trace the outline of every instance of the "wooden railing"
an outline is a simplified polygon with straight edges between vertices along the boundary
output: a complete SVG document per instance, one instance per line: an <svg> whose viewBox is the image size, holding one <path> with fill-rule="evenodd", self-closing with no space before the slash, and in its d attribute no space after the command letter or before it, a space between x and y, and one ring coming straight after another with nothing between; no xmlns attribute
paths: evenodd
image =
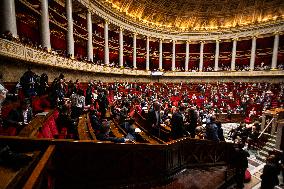
<svg viewBox="0 0 284 189"><path fill-rule="evenodd" d="M176 173L185 168L205 166L230 165L230 161L234 155L234 151L233 144L220 142L220 143L204 140L195 140L187 138L180 139L167 144L115 144L102 142L98 143L91 141L52 140L44 139L32 139L17 137L1 137L0 142L4 143L24 149L32 149L43 148L47 149L49 145L55 145L55 151L49 164L53 169L53 177L56 181L56 188L101 188L105 186L121 186L130 185L134 186L143 185L143 183L150 183L161 182L169 179ZM48 164L44 163L45 167L39 166L34 170L44 170L48 170ZM34 179L35 184L40 181ZM37 175L43 172L38 171Z"/></svg>
<svg viewBox="0 0 284 189"><path fill-rule="evenodd" d="M135 121L140 128L149 135L156 139L160 143L165 143L169 141L170 136L170 132L169 130L162 127L159 129L161 129L160 132L160 137L154 136L149 132L152 128L151 127L147 122L147 120L138 113L135 110L134 117Z"/></svg>

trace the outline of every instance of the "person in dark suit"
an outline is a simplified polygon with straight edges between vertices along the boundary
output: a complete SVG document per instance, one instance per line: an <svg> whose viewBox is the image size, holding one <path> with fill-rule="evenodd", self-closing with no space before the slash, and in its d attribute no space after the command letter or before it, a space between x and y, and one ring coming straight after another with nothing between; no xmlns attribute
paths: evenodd
<svg viewBox="0 0 284 189"><path fill-rule="evenodd" d="M26 98L29 98L36 95L35 85L36 79L36 75L35 73L31 71L31 67L28 67L28 71L26 71L20 79L20 83L22 87L24 94Z"/></svg>
<svg viewBox="0 0 284 189"><path fill-rule="evenodd" d="M8 115L7 122L8 126L11 126L16 128L17 129L17 133L19 133L22 128L30 122L33 116L32 109L30 106L30 102L28 99L24 99L26 100L22 101L19 108L11 110Z"/></svg>
<svg viewBox="0 0 284 189"><path fill-rule="evenodd" d="M197 125L198 118L197 114L194 109L190 109L189 112L189 123L188 130L190 133L191 138L195 138L196 132L195 132Z"/></svg>
<svg viewBox="0 0 284 189"><path fill-rule="evenodd" d="M267 159L267 162L263 169L263 172L261 176L262 181L261 182L261 189L273 189L277 184L278 186L279 182L278 176L280 173L280 166L277 161L277 159L274 155L270 155Z"/></svg>
<svg viewBox="0 0 284 189"><path fill-rule="evenodd" d="M154 102L153 107L154 108L150 110L148 114L147 120L148 124L149 125L151 126L151 130L152 134L156 136L160 136L160 132L161 116L160 111L161 107L159 103L158 102Z"/></svg>
<svg viewBox="0 0 284 189"><path fill-rule="evenodd" d="M248 167L248 159L247 159L250 155L247 151L243 149L244 145L243 143L239 143L238 146L238 148L236 150L236 155L234 157L233 162L235 166L236 170L235 181L236 179L237 188L243 188L244 186L245 174L246 170Z"/></svg>
<svg viewBox="0 0 284 189"><path fill-rule="evenodd" d="M184 123L184 118L183 113L184 115L185 108L184 106L180 106L179 109L179 111L173 114L173 116L171 120L171 135L173 139L176 139L181 138L188 135L188 133L185 128Z"/></svg>
<svg viewBox="0 0 284 189"><path fill-rule="evenodd" d="M99 110L101 114L101 118L105 118L106 112L108 108L109 103L106 95L106 91L104 92L99 93L98 98Z"/></svg>

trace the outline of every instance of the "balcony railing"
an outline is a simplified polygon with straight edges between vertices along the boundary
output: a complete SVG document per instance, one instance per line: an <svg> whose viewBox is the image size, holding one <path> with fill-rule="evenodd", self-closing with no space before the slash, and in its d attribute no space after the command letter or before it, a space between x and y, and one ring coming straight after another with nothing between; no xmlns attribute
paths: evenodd
<svg viewBox="0 0 284 189"><path fill-rule="evenodd" d="M123 68L118 68L99 65L94 64L75 60L57 55L52 54L47 52L23 45L23 44L11 41L4 39L0 39L0 56L2 56L27 62L31 62L35 64L45 65L50 66L80 71L93 72L104 73L109 74L128 75L151 76L151 71L142 70L138 70ZM233 71L221 72L175 72L171 71L165 72L163 76L176 77L238 77L259 76L257 77L266 76L284 76L284 70L276 70L274 71L251 71L237 72Z"/></svg>

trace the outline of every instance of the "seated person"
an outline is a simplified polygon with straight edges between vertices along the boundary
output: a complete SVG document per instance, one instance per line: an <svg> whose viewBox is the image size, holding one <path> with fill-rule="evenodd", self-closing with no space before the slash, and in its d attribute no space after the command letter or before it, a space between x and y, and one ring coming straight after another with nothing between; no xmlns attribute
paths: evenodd
<svg viewBox="0 0 284 189"><path fill-rule="evenodd" d="M129 141L129 139L123 138L111 137L110 134L111 130L110 129L110 125L108 121L106 120L108 119L103 119L101 125L99 133L96 134L96 138L99 140L105 141L109 141L117 143L124 143L128 141Z"/></svg>
<svg viewBox="0 0 284 189"><path fill-rule="evenodd" d="M130 120L126 120L123 124L123 126L128 134L127 134L126 138L133 141L134 140L136 140L137 136L137 135L135 131L135 125L134 127L135 120L133 119L128 119Z"/></svg>
<svg viewBox="0 0 284 189"><path fill-rule="evenodd" d="M26 125L30 122L33 116L33 114L30 102L28 99L26 99L20 103L20 107L19 107L16 109L11 110L8 115L7 122L8 126L11 126L16 128L17 129L17 133L19 133L24 127Z"/></svg>
<svg viewBox="0 0 284 189"><path fill-rule="evenodd" d="M65 127L67 129L67 133L65 134L68 134L67 138L70 137L68 138L78 139L77 123L76 119L72 119L70 115L70 112L67 106L63 106L60 110L60 111L57 121L56 119L56 124L60 133L62 133Z"/></svg>
<svg viewBox="0 0 284 189"><path fill-rule="evenodd" d="M90 119L91 125L93 129L95 132L95 133L99 132L100 126L99 116L98 114L100 113L95 110L92 111L90 111Z"/></svg>

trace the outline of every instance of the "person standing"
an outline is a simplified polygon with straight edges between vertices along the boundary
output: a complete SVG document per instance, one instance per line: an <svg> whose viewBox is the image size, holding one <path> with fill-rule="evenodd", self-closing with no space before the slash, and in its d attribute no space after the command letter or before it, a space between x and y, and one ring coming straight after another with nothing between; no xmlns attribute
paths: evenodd
<svg viewBox="0 0 284 189"><path fill-rule="evenodd" d="M160 111L161 107L159 103L159 101L158 103L157 101L153 103L153 109L152 109L149 111L147 119L148 123L151 127L152 133L153 135L161 137L160 136L160 132L161 116Z"/></svg>
<svg viewBox="0 0 284 189"><path fill-rule="evenodd" d="M276 157L274 155L270 155L267 159L266 165L264 166L262 175L261 176L262 181L261 182L261 189L273 189L277 184L278 186L279 182L278 176L280 173L280 166L277 161Z"/></svg>
<svg viewBox="0 0 284 189"><path fill-rule="evenodd" d="M209 119L209 123L206 124L206 130L205 139L215 141L217 142L221 140L219 139L218 134L218 126L216 124L216 118L215 116L211 116Z"/></svg>
<svg viewBox="0 0 284 189"><path fill-rule="evenodd" d="M171 135L173 139L176 139L181 138L188 135L188 133L185 128L184 123L184 115L185 108L184 106L180 106L178 111L174 113L174 114L171 120L171 127L172 125L171 131Z"/></svg>
<svg viewBox="0 0 284 189"><path fill-rule="evenodd" d="M239 143L238 146L237 150L236 148L236 153L234 158L234 162L233 163L235 164L236 172L235 179L237 184L237 188L242 189L244 187L245 173L248 167L248 159L247 159L250 155L247 151L243 149L244 145L243 143Z"/></svg>

